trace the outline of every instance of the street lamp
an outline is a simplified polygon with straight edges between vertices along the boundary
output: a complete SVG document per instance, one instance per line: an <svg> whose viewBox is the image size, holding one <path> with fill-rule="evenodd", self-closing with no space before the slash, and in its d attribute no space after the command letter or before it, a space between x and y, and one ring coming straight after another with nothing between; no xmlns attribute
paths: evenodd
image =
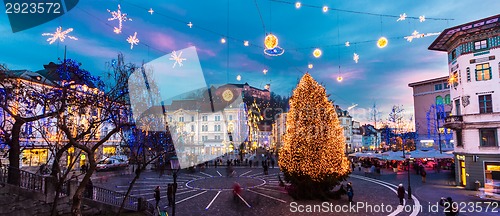
<svg viewBox="0 0 500 216"><path fill-rule="evenodd" d="M177 173L180 169L180 165L178 159L176 155L175 155L170 158L170 162L171 168L173 175L173 179L174 181L172 190L173 194L173 202L172 215L175 216L175 211L176 201L175 201L177 185Z"/></svg>
<svg viewBox="0 0 500 216"><path fill-rule="evenodd" d="M411 153L409 152L405 154L406 159L408 159L408 191L407 189L408 193L408 199L412 199L412 194L410 182L410 163ZM403 147L403 151L404 153L404 149Z"/></svg>

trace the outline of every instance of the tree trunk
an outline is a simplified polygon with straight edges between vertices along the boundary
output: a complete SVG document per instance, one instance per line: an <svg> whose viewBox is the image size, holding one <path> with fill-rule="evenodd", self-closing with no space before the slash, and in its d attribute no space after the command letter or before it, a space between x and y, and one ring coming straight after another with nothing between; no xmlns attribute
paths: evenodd
<svg viewBox="0 0 500 216"><path fill-rule="evenodd" d="M92 175L96 168L97 164L95 161L94 157L92 154L88 154L89 160L90 165L88 170L84 177L80 183L73 197L73 200L71 210L71 214L74 216L81 216L81 207L83 195L83 193Z"/></svg>
<svg viewBox="0 0 500 216"><path fill-rule="evenodd" d="M143 167L145 168L145 166L141 166L139 167L138 167L135 173L135 177L134 178L131 182L129 186L125 196L121 204L118 212L117 215L118 216L120 215L122 210L123 210L126 200L129 196L134 185L137 180L139 179L142 172L144 170Z"/></svg>
<svg viewBox="0 0 500 216"><path fill-rule="evenodd" d="M58 181L54 182L56 190L56 194L53 201L52 205L51 214L52 216L56 216L57 214L57 205L59 200L59 196L69 171L66 171L63 175L59 175L60 173L60 160L64 154L69 148L69 143L62 148L57 151L54 160L52 167L52 171L51 175ZM72 167L74 163L70 161Z"/></svg>
<svg viewBox="0 0 500 216"><path fill-rule="evenodd" d="M22 126L24 123L22 121L16 120L12 128L12 139L10 140L9 147L9 161L8 178L8 182L9 184L18 185L20 184L20 169L19 171L20 165L20 134Z"/></svg>

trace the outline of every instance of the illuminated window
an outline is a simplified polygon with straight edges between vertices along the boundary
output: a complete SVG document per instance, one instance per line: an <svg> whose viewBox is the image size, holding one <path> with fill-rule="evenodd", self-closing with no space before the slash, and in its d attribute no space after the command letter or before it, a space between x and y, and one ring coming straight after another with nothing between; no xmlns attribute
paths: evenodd
<svg viewBox="0 0 500 216"><path fill-rule="evenodd" d="M474 46L475 50L480 50L488 48L487 41L486 39L484 40L474 42Z"/></svg>
<svg viewBox="0 0 500 216"><path fill-rule="evenodd" d="M496 128L486 128L484 129L479 129L480 137L480 143L482 147L493 147L497 146L497 139Z"/></svg>
<svg viewBox="0 0 500 216"><path fill-rule="evenodd" d="M480 64L476 65L476 81L479 81L490 80L492 77L491 69L489 63L483 63L485 64Z"/></svg>
<svg viewBox="0 0 500 216"><path fill-rule="evenodd" d="M492 99L491 94L487 95L480 95L479 98L479 105L480 113L491 113L493 112L492 105Z"/></svg>

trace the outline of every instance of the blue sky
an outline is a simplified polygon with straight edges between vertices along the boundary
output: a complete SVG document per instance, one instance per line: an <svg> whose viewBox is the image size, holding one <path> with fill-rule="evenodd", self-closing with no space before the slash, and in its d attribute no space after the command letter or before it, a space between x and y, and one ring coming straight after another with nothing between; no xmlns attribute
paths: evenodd
<svg viewBox="0 0 500 216"><path fill-rule="evenodd" d="M402 38L416 30L421 33L439 32L446 28L497 14L500 3L496 0L462 0L458 1L406 0L402 1L386 0L359 0L345 1L309 0L303 4L322 6L326 5L332 8L381 14L394 15L405 13L409 16L420 16L455 19L450 21L427 20L423 22L409 19L399 22L394 18L334 11L322 12L321 8L303 7L296 9L294 5L265 0L256 0L262 16L262 22L254 0L234 0L229 2L229 23L228 21L228 0L199 1L191 0L124 0L120 1L106 0L81 0L76 7L61 17L31 29L16 33L12 33L6 13L0 16L0 63L5 63L10 69L42 70L42 65L63 56L64 46L68 49L67 56L82 63L84 68L97 75L107 70L106 63L116 58L118 52L123 52L126 62L140 63L158 58L175 50L196 46L205 78L208 83L248 83L262 89L266 83L271 83L271 90L281 95L289 95L303 73L309 71L315 79L324 84L332 99L343 108L358 104L353 112L356 119L363 122L369 121L366 111L375 102L382 113L380 117L385 120L392 104L401 104L410 115L413 111L412 92L407 83L447 75L446 54L426 50L436 36L418 39L410 43ZM279 46L286 50L282 56L270 57L263 54L262 45L266 33L271 32L279 37ZM71 35L79 38L49 45L42 33L53 32L59 25L64 29L75 28ZM115 34L112 27L117 25L117 21L106 21L110 16L106 9L116 10L118 3L133 21L125 21L122 34ZM381 36L389 37L389 45L382 49L377 48L374 41ZM131 50L126 38L136 32L140 43ZM314 58L311 53L317 46L324 54L319 58ZM360 55L359 63L353 62L353 52ZM339 68L344 80L340 83L335 80L339 74ZM220 38L231 37L226 44L220 44ZM351 47L337 46L347 41L351 42ZM243 40L248 40L252 46L243 47ZM189 28L185 22L193 22L193 28ZM150 8L155 11L152 15L146 11ZM268 69L267 76L262 73L264 68ZM308 64L314 64L313 69L308 69ZM241 81L236 80L236 75L241 75ZM362 41L370 42L355 44Z"/></svg>

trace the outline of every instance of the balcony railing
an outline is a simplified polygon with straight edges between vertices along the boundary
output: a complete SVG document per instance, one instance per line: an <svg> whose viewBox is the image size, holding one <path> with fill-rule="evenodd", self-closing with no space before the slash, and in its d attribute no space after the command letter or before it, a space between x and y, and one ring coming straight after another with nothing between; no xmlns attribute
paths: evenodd
<svg viewBox="0 0 500 216"><path fill-rule="evenodd" d="M445 123L462 123L463 121L463 116L459 115L454 115L450 116L447 116L445 119Z"/></svg>

